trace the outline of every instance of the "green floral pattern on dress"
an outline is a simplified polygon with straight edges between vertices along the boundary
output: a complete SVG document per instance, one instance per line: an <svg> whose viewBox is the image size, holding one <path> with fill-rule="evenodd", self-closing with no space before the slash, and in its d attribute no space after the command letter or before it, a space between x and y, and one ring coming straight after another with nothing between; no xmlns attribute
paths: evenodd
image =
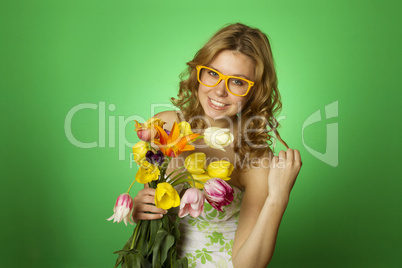
<svg viewBox="0 0 402 268"><path fill-rule="evenodd" d="M213 268L219 267L220 268L233 267L231 261L231 257L234 237L237 227L241 203L243 196L243 192L234 186L234 200L230 205L223 207L223 211L219 212L206 202L204 206L205 217L201 216L194 218L187 216L182 219L180 223L181 237L178 247L180 257L186 256L188 259L189 267L194 268L194 267Z"/></svg>

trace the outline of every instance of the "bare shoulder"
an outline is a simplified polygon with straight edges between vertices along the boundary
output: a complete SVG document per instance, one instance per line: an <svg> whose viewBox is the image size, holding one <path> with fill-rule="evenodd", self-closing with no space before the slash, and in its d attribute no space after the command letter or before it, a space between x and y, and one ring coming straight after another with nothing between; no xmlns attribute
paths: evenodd
<svg viewBox="0 0 402 268"><path fill-rule="evenodd" d="M248 161L239 173L239 181L243 187L247 190L247 188L250 190L262 189L258 187L267 188L269 184L267 180L269 173L269 165L273 154L272 150L269 149L265 154L260 157L256 157Z"/></svg>
<svg viewBox="0 0 402 268"><path fill-rule="evenodd" d="M171 110L169 111L164 111L156 114L154 117L162 119L165 123L166 122L165 128L170 129L171 129L175 121L176 123L180 122L178 117L177 115L177 111Z"/></svg>

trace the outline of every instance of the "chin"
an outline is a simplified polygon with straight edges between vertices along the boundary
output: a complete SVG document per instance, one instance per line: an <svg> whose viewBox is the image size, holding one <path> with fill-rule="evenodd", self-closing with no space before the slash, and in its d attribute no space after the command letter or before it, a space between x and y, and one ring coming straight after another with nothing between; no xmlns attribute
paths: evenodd
<svg viewBox="0 0 402 268"><path fill-rule="evenodd" d="M237 111L227 110L223 112L215 111L212 109L204 109L204 112L206 116L214 120L218 120L226 118L230 118L236 115L237 113Z"/></svg>

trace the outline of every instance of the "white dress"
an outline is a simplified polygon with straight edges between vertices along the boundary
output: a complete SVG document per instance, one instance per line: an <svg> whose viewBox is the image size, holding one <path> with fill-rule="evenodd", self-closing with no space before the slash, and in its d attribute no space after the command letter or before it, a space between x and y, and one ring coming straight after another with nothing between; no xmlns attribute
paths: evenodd
<svg viewBox="0 0 402 268"><path fill-rule="evenodd" d="M180 220L180 225L181 237L177 247L178 251L179 257L187 257L189 263L188 267L201 267L205 268L228 267L233 267L231 260L232 247L238 223L240 208L244 192L234 186L234 199L230 205L224 206L222 212L217 211L206 201L204 207L205 217L200 216L194 219L189 215Z"/></svg>

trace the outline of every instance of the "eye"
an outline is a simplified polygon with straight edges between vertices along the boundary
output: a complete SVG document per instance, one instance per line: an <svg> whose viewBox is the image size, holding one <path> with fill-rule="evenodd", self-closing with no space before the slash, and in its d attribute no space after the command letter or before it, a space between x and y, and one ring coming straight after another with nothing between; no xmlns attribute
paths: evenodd
<svg viewBox="0 0 402 268"><path fill-rule="evenodd" d="M239 79L235 79L231 82L234 82L232 83L238 86L243 86L244 83L245 82Z"/></svg>
<svg viewBox="0 0 402 268"><path fill-rule="evenodd" d="M210 75L214 77L219 77L219 74L214 71L211 70L207 73Z"/></svg>

